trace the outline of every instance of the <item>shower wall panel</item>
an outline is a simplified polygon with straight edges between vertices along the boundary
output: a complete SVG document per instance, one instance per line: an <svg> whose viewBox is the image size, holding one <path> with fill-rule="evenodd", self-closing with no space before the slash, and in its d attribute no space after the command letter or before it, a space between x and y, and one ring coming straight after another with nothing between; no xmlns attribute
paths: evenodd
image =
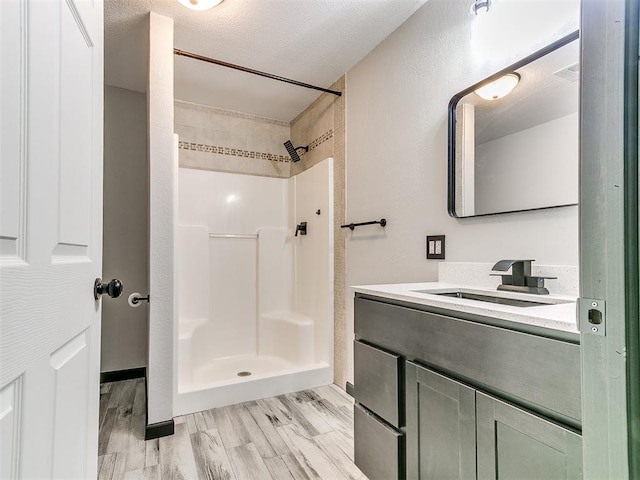
<svg viewBox="0 0 640 480"><path fill-rule="evenodd" d="M201 340L208 343L209 348L200 350L215 352L215 358L254 353L256 350L256 313L257 298L256 291L256 251L257 243L255 238L211 238L209 244L209 272L210 278L208 335L203 335Z"/></svg>
<svg viewBox="0 0 640 480"><path fill-rule="evenodd" d="M286 188L286 180L274 178L205 171L186 168L179 168L179 179L178 219L180 225L202 225L208 227L211 234L256 234L260 228L279 228L287 226L287 218L288 192Z"/></svg>
<svg viewBox="0 0 640 480"><path fill-rule="evenodd" d="M315 344L316 360L331 363L333 359L333 304L334 300L333 229L333 158L328 158L292 178L295 192L294 212L295 224L307 221L307 235L295 237L295 311L305 315L313 320L315 328L314 340Z"/></svg>
<svg viewBox="0 0 640 480"><path fill-rule="evenodd" d="M209 318L209 304L207 300L209 292L209 232L208 227L200 225L179 225L177 229L177 239L176 243L179 254L176 269L178 277L178 288L179 318L183 320L197 320Z"/></svg>
<svg viewBox="0 0 640 480"><path fill-rule="evenodd" d="M259 314L265 314L277 312L293 311L294 269L293 240L291 236L291 228L268 228L258 231L258 308Z"/></svg>
<svg viewBox="0 0 640 480"><path fill-rule="evenodd" d="M179 321L187 332L186 322L203 316L206 320L198 326L191 339L192 364L203 365L212 359L256 353L258 328L258 244L261 232L269 248L263 246L262 259L268 275L262 277L268 299L263 301L273 307L286 307L292 303L292 246L286 243L286 236L290 235L287 180L180 168L179 173L178 228L179 297Z"/></svg>

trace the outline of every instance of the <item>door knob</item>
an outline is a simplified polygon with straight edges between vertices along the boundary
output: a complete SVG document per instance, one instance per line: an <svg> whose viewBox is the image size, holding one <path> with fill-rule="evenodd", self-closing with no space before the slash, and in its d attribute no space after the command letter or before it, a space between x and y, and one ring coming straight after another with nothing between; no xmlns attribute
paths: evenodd
<svg viewBox="0 0 640 480"><path fill-rule="evenodd" d="M108 283L102 283L102 278L96 278L94 285L94 296L95 300L99 299L101 295L106 294L110 297L115 298L119 297L123 291L123 285L121 281L117 279L113 279Z"/></svg>

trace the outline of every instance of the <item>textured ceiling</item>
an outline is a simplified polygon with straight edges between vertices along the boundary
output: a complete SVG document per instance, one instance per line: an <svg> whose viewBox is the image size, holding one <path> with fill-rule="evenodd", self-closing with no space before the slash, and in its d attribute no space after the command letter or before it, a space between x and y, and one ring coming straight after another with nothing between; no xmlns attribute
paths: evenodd
<svg viewBox="0 0 640 480"><path fill-rule="evenodd" d="M147 51L148 47L146 17L149 10L175 20L175 47L184 50L327 88L416 11L427 0L227 0L211 10L198 12L187 9L174 0L105 0L105 84L146 92ZM182 57L175 57L175 96L179 99L288 121L293 119L318 96L318 92Z"/></svg>

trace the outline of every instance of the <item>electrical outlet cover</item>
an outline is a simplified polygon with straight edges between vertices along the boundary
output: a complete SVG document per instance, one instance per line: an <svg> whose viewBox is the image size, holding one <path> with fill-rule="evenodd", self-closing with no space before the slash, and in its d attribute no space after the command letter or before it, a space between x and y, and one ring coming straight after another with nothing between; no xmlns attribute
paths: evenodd
<svg viewBox="0 0 640 480"><path fill-rule="evenodd" d="M436 259L445 260L445 235L437 235L435 236L426 236L427 248L427 252L426 259Z"/></svg>

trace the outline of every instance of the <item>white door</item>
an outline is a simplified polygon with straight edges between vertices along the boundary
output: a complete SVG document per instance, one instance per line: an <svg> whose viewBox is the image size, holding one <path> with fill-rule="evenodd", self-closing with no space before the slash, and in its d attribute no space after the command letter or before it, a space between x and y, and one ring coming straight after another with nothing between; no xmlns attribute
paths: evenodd
<svg viewBox="0 0 640 480"><path fill-rule="evenodd" d="M100 303L93 299L93 281L100 276L102 249L102 188L103 8L101 0L0 0L0 478L96 478L99 383Z"/></svg>

